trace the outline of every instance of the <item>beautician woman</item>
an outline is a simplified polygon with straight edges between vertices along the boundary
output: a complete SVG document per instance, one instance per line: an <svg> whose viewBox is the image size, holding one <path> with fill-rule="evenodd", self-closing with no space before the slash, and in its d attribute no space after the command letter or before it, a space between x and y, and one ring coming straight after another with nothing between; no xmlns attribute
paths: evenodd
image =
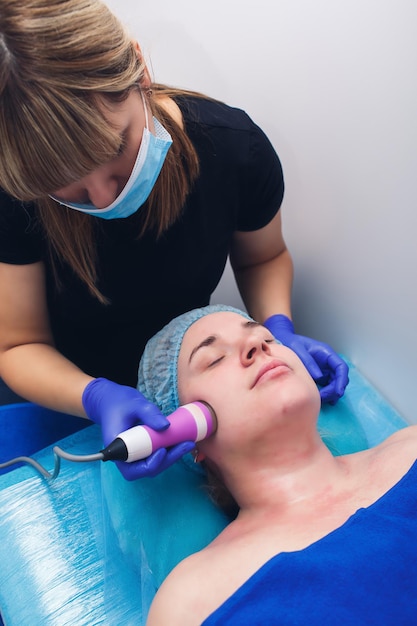
<svg viewBox="0 0 417 626"><path fill-rule="evenodd" d="M0 377L20 396L49 408L88 418L101 425L105 444L123 430L141 421L157 429L168 427L166 419L135 390L138 362L146 341L170 319L187 310L207 305L222 275L228 255L241 295L250 315L264 323L281 342L295 350L321 388L322 401L335 402L343 393L348 380L347 366L329 346L295 334L291 319L292 262L282 235L280 210L284 189L281 163L267 138L245 113L200 95L153 84L139 48L108 8L97 0L2 0L0 7L0 229ZM145 461L119 467L128 480L158 473L194 446L188 443L157 452Z"/></svg>

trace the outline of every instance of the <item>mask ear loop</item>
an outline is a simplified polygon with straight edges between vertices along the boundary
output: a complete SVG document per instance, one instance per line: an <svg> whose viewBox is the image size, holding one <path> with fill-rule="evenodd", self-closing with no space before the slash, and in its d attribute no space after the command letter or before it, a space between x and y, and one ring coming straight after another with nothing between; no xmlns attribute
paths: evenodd
<svg viewBox="0 0 417 626"><path fill-rule="evenodd" d="M143 90L141 89L140 91L143 105L144 109L145 117L145 128L149 130L148 112L146 102L143 94Z"/></svg>

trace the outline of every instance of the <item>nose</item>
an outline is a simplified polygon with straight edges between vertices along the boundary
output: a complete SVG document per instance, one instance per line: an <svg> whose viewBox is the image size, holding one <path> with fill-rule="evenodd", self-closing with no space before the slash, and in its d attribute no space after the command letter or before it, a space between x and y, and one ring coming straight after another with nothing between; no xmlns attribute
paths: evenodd
<svg viewBox="0 0 417 626"><path fill-rule="evenodd" d="M241 355L242 361L245 365L250 365L261 353L267 354L271 354L271 348L269 343L267 343L265 339L254 334L253 334L248 337L244 346L243 347Z"/></svg>
<svg viewBox="0 0 417 626"><path fill-rule="evenodd" d="M85 188L90 202L98 209L103 209L111 205L120 193L118 180L116 178L97 172L93 172L85 181Z"/></svg>

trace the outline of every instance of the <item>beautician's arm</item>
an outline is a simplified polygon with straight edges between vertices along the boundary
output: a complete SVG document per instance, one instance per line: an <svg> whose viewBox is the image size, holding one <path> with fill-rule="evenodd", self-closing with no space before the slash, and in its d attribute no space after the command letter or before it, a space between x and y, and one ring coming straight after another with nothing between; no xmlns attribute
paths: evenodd
<svg viewBox="0 0 417 626"><path fill-rule="evenodd" d="M69 414L88 418L101 426L105 447L122 432L141 422L157 430L168 427L169 423L156 406L148 401L140 392L131 387L117 384L104 378L93 378L84 373L55 349L49 322L46 299L44 268L42 262L23 266L0 263L0 377L19 395L42 406ZM129 463L123 462L116 463L123 476L129 481L144 477L155 476L194 448L194 442L184 442L167 449L161 448L145 459Z"/></svg>
<svg viewBox="0 0 417 626"><path fill-rule="evenodd" d="M59 411L82 417L86 417L82 402L82 394L85 387L93 378L84 373L55 349L50 328L46 302L44 267L42 262L26 265L13 265L0 263L0 377L17 393L26 399Z"/></svg>
<svg viewBox="0 0 417 626"><path fill-rule="evenodd" d="M293 275L293 266L291 257L283 237L281 223L281 212L279 211L270 223L260 230L249 232L235 232L230 257L231 264L242 299L249 313L253 318L262 323L271 315L281 313L291 318L291 294Z"/></svg>

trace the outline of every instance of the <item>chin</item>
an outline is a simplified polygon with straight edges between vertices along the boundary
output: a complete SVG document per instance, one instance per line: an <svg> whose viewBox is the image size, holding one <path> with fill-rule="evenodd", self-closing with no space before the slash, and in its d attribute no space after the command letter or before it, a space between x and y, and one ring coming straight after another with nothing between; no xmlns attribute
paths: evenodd
<svg viewBox="0 0 417 626"><path fill-rule="evenodd" d="M303 415L311 414L311 416L317 419L321 405L320 394L314 382L312 387L295 390L282 390L281 393L277 393L272 405L277 407L280 416L295 416L300 413Z"/></svg>

